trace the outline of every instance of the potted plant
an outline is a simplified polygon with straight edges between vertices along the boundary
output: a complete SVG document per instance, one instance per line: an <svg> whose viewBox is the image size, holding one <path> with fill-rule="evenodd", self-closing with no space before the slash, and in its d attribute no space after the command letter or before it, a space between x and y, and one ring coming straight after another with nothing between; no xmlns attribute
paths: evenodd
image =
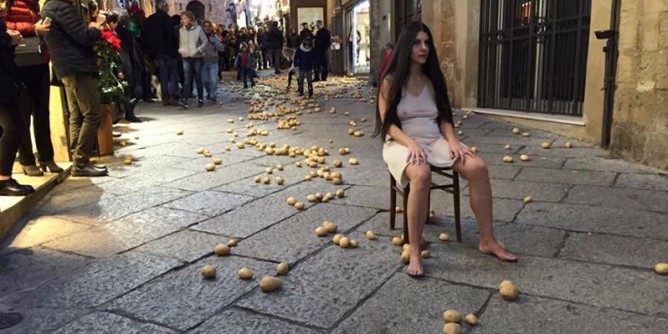
<svg viewBox="0 0 668 334"><path fill-rule="evenodd" d="M116 109L116 103L126 100L125 91L128 83L117 78L114 71L120 64L120 60L121 40L110 30L105 30L101 32L102 36L102 40L95 45L94 49L97 55L97 62L99 70L98 89L100 100L101 123L98 129L98 150L100 155L104 155L113 154L113 140L112 127Z"/></svg>

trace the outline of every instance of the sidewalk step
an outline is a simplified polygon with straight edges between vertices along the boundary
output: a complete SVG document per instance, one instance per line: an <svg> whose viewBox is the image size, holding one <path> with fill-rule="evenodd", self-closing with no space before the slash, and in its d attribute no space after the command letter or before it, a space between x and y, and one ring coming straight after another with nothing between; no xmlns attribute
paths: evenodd
<svg viewBox="0 0 668 334"><path fill-rule="evenodd" d="M57 174L47 173L43 176L39 177L29 177L22 174L14 174L12 177L22 184L32 185L36 191L28 196L0 196L0 242L2 242L18 221L33 210L33 209L46 194L57 184L62 182L70 175L71 163L58 163L58 165L64 169L63 173Z"/></svg>

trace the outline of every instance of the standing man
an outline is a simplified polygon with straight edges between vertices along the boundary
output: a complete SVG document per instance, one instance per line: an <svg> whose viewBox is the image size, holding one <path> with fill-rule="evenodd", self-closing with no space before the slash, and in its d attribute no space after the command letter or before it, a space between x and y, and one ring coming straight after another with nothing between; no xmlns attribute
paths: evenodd
<svg viewBox="0 0 668 334"><path fill-rule="evenodd" d="M219 52L224 52L224 47L221 40L213 30L213 23L207 20L203 22L202 27L206 38L206 42L202 48L203 57L202 74L202 80L207 92L207 99L213 103L217 103L217 88L219 80Z"/></svg>
<svg viewBox="0 0 668 334"><path fill-rule="evenodd" d="M328 55L328 51L331 45L331 34L329 30L325 27L322 20L317 20L316 25L318 29L315 36L315 45L314 49L316 60L316 64L314 70L314 74L315 76L314 81L327 81L329 62Z"/></svg>
<svg viewBox="0 0 668 334"><path fill-rule="evenodd" d="M304 22L302 24L302 29L299 34L299 39L298 44L296 47L300 46L306 38L310 38L313 41L314 37L313 33L309 27L308 23Z"/></svg>
<svg viewBox="0 0 668 334"><path fill-rule="evenodd" d="M272 56L272 60L274 68L275 74L281 74L280 69L282 50L284 44L283 37L281 32L278 28L278 22L273 20L271 29L269 31L269 41L271 49Z"/></svg>
<svg viewBox="0 0 668 334"><path fill-rule="evenodd" d="M175 27L171 18L167 12L169 9L166 0L158 0L156 5L157 11L148 18L142 33L142 38L145 54L157 62L159 73L163 105L178 105L177 100L179 77L177 58L178 56L178 44Z"/></svg>
<svg viewBox="0 0 668 334"><path fill-rule="evenodd" d="M63 82L68 102L69 114L69 131L74 163L72 169L72 176L107 176L107 170L105 166L95 165L90 162L90 157L95 147L97 138L97 132L101 119L98 86L98 78L99 71L96 61L96 54L93 48L94 43L101 39L102 22L96 21L91 23L87 26L79 15L79 11L72 2L65 0L50 0L45 3L42 13L42 17L51 19L50 30L43 35L48 48L56 75Z"/></svg>

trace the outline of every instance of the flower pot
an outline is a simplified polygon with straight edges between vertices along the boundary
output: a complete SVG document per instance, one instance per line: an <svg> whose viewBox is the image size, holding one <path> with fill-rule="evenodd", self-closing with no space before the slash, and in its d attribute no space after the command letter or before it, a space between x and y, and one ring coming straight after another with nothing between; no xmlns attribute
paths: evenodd
<svg viewBox="0 0 668 334"><path fill-rule="evenodd" d="M97 131L98 145L98 151L100 155L113 155L114 151L113 142L113 128L112 115L115 109L115 105L113 103L109 104L101 104L100 107L101 121L99 127Z"/></svg>

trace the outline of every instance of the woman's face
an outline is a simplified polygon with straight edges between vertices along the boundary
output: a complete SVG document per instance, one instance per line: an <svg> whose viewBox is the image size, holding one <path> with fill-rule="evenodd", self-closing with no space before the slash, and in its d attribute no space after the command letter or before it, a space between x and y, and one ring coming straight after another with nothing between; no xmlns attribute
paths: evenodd
<svg viewBox="0 0 668 334"><path fill-rule="evenodd" d="M412 47L411 54L411 61L421 65L425 64L428 57L430 51L428 41L428 35L424 32L420 31L416 36Z"/></svg>
<svg viewBox="0 0 668 334"><path fill-rule="evenodd" d="M189 26L192 22L188 16L186 15L182 15L181 18L181 24L184 26Z"/></svg>

